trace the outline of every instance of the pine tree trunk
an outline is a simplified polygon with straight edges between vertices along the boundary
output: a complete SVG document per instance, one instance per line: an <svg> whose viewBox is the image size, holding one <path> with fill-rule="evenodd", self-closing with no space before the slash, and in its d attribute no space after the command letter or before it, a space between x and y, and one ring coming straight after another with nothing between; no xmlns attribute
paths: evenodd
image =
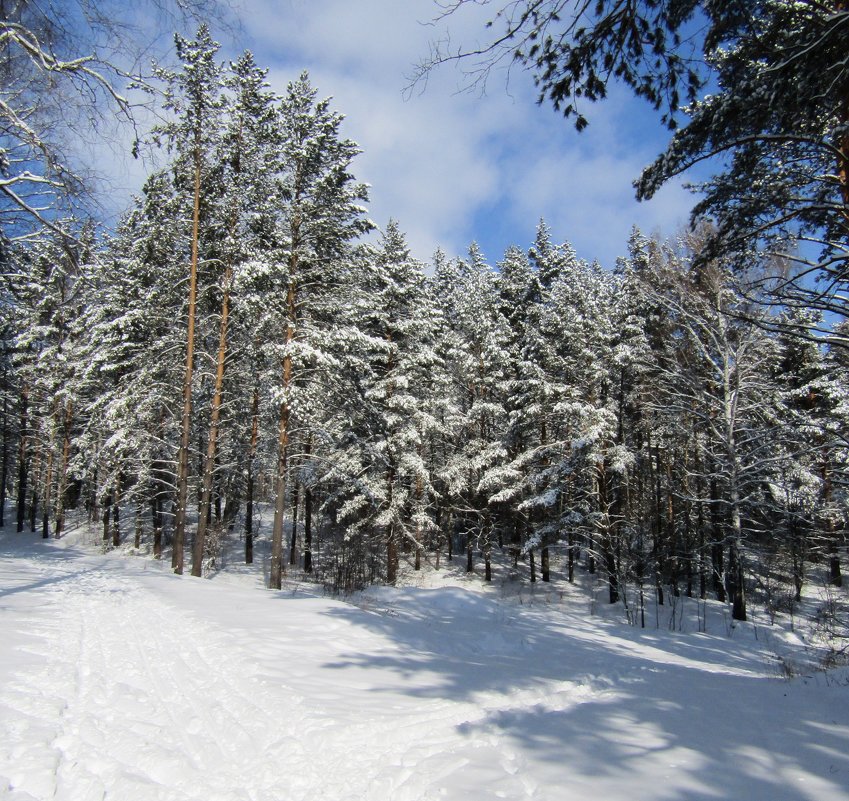
<svg viewBox="0 0 849 801"><path fill-rule="evenodd" d="M116 486L113 497L112 514L112 526L111 530L112 538L112 544L115 548L120 547L121 543L120 520L120 478L116 478Z"/></svg>
<svg viewBox="0 0 849 801"><path fill-rule="evenodd" d="M2 465L0 465L0 528L3 528L5 524L5 510L8 478L9 456L9 448L10 428L8 418L8 370L4 364L3 379L3 408L2 412L3 416L2 433Z"/></svg>
<svg viewBox="0 0 849 801"><path fill-rule="evenodd" d="M18 468L17 515L17 532L23 532L24 524L26 517L26 502L28 467L27 449L28 445L27 429L28 421L28 389L26 384L22 390L20 402L21 406L20 419Z"/></svg>
<svg viewBox="0 0 849 801"><path fill-rule="evenodd" d="M35 533L37 529L37 518L39 503L39 486L41 478L41 449L38 448L35 455L35 468L31 480L32 485L31 498L29 508L29 516L30 532Z"/></svg>
<svg viewBox="0 0 849 801"><path fill-rule="evenodd" d="M398 579L399 559L397 536L394 523L390 523L388 527L387 536L387 584L394 585Z"/></svg>
<svg viewBox="0 0 849 801"><path fill-rule="evenodd" d="M192 387L194 360L199 234L201 172L201 157L200 148L196 147L194 155L194 188L192 228L190 274L185 368L183 388L183 402L181 422L181 437L178 458L176 519L172 547L172 568L176 574L182 574L184 569L184 555L188 494L189 450L191 430L192 398Z"/></svg>
<svg viewBox="0 0 849 801"><path fill-rule="evenodd" d="M485 582L492 582L492 576L491 555L489 547L484 549L485 573Z"/></svg>
<svg viewBox="0 0 849 801"><path fill-rule="evenodd" d="M102 540L104 547L108 546L111 537L110 522L112 499L111 493L107 494L102 505Z"/></svg>
<svg viewBox="0 0 849 801"><path fill-rule="evenodd" d="M143 507L141 503L137 503L135 511L134 549L140 550L142 532L143 530Z"/></svg>
<svg viewBox="0 0 849 801"><path fill-rule="evenodd" d="M541 577L543 582L550 582L550 557L549 548L546 546L541 549Z"/></svg>
<svg viewBox="0 0 849 801"><path fill-rule="evenodd" d="M711 537L712 541L711 548L711 561L713 580L713 587L718 601L724 603L727 599L724 578L724 569L723 536L720 516L719 497L717 481L714 476L711 480Z"/></svg>
<svg viewBox="0 0 849 801"><path fill-rule="evenodd" d="M55 523L55 538L60 538L64 532L66 509L67 477L70 454L71 440L72 415L73 409L72 400L68 399L66 405L63 423L63 435L62 458L57 490Z"/></svg>
<svg viewBox="0 0 849 801"><path fill-rule="evenodd" d="M537 579L536 568L535 554L533 549L529 549L528 554L529 558L530 570L530 579L531 583L535 583Z"/></svg>
<svg viewBox="0 0 849 801"><path fill-rule="evenodd" d="M419 514L423 495L423 483L420 475L417 475L415 483L415 493L414 497L415 501L416 516L415 537L415 547L414 568L417 572L421 570L422 544L422 533ZM422 451L421 441L417 446L417 456L421 459Z"/></svg>
<svg viewBox="0 0 849 801"><path fill-rule="evenodd" d="M298 264L298 252L300 245L299 226L296 220L292 227L292 248L289 260L289 279L287 291L287 319L283 365L283 379L278 438L278 451L274 524L273 522L270 579L270 589L281 589L284 569L283 550L283 535L287 478L286 474L287 470L290 418L290 402L289 395L292 387L293 369L291 349L295 336L295 327L297 316L297 299L296 280ZM300 198L297 191L296 200Z"/></svg>
<svg viewBox="0 0 849 801"><path fill-rule="evenodd" d="M48 444L46 471L43 493L42 512L42 538L46 540L49 536L49 524L52 484L53 480L52 470L53 466L53 444L51 435L51 440Z"/></svg>
<svg viewBox="0 0 849 801"><path fill-rule="evenodd" d="M300 502L300 484L296 481L293 492L290 548L289 565L294 566L297 561L297 536L298 514Z"/></svg>
<svg viewBox="0 0 849 801"><path fill-rule="evenodd" d="M285 512L285 504L289 425L289 406L284 394L284 399L281 405L278 435L278 453L275 494L275 508L272 535L271 565L270 572L270 588L278 590L282 589L282 578L284 570L283 547L283 527ZM290 378L291 360L288 354L284 362L289 365L289 369L284 368L284 377L288 373ZM284 386L288 387L288 379L284 378Z"/></svg>
<svg viewBox="0 0 849 801"><path fill-rule="evenodd" d="M216 375L214 388L206 454L203 471L202 488L198 526L192 552L192 576L198 577L202 575L203 558L209 521L209 508L212 488L221 413L227 344L232 268L228 263L224 277L224 289L222 298L218 347L216 363Z"/></svg>
<svg viewBox="0 0 849 801"><path fill-rule="evenodd" d="M598 471L597 482L598 510L601 525L598 538L601 551L601 556L607 576L610 604L616 603L619 599L618 575L613 547L614 531L610 513L612 504L609 498L609 488L608 473L606 465L602 465Z"/></svg>
<svg viewBox="0 0 849 801"><path fill-rule="evenodd" d="M744 574L744 564L741 544L742 540L739 502L736 491L732 490L731 501L731 527L732 541L729 547L729 574L730 584L729 591L732 602L732 618L739 621L747 620Z"/></svg>
<svg viewBox="0 0 849 801"><path fill-rule="evenodd" d="M153 528L153 554L155 559L161 559L162 553L162 502L157 488L154 496L150 499L151 513Z"/></svg>
<svg viewBox="0 0 849 801"><path fill-rule="evenodd" d="M255 487L254 486L254 464L258 440L259 410L259 392L256 386L253 391L251 432L248 461L247 489L245 531L245 564L253 564L253 520Z"/></svg>
<svg viewBox="0 0 849 801"><path fill-rule="evenodd" d="M87 482L88 490L86 500L86 507L89 522L93 523L97 520L98 514L97 487L98 468L96 464L93 471Z"/></svg>
<svg viewBox="0 0 849 801"><path fill-rule="evenodd" d="M830 586L841 587L843 583L839 557L837 549L838 543L834 530L834 524L832 514L832 505L833 493L830 463L830 455L827 450L823 459L822 470L823 487L822 492L823 524L826 545L831 551L828 558L829 570L828 582Z"/></svg>
<svg viewBox="0 0 849 801"><path fill-rule="evenodd" d="M305 488L304 497L304 569L305 573L311 573L313 569L312 564L312 493L309 488Z"/></svg>

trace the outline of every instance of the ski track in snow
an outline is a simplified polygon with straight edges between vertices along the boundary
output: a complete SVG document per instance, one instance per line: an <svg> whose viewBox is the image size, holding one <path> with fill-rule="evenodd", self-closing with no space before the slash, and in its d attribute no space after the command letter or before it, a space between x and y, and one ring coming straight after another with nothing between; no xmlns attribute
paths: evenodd
<svg viewBox="0 0 849 801"><path fill-rule="evenodd" d="M429 794L426 787L469 765L468 756L450 754L454 730L485 714L486 707L427 699L402 703L396 698L376 704L382 714L368 716L368 709L339 710L348 693L330 688L323 699L320 684L308 701L287 685L258 679L256 668L231 653L219 632L159 598L134 578L85 564L79 570L60 563L22 577L34 586L44 583L29 599L37 604L36 625L18 633L31 641L22 649L38 668L19 671L0 693L0 798L9 800L101 801L105 799L168 801L277 801L281 799L422 799L443 797ZM504 781L494 798L533 798L534 782L518 775L520 763L514 749L500 749L497 738L475 735L469 745L504 768ZM17 573L25 565L18 556Z"/></svg>
<svg viewBox="0 0 849 801"><path fill-rule="evenodd" d="M0 797L4 801L379 801L582 801L595 797L608 801L712 801L849 801L849 733L845 687L816 688L770 680L751 652L723 645L714 638L645 633L540 607L518 608L466 590L374 590L362 596L359 606L293 593L272 593L170 575L164 565L43 544L0 548Z"/></svg>

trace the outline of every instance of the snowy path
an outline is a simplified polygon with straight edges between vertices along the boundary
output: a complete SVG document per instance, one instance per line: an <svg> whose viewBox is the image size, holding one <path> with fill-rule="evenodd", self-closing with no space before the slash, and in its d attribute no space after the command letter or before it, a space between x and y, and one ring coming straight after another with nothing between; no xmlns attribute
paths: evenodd
<svg viewBox="0 0 849 801"><path fill-rule="evenodd" d="M767 676L761 654L718 637L639 632L544 605L517 607L455 586L431 590L374 590L363 608L293 592L275 594L222 582L178 578L147 560L95 555L50 542L29 543L0 533L0 799L7 801L182 801L187 798L208 801L435 801L439 799L512 799L524 801L714 799L849 801L849 689L810 682L783 682Z"/></svg>

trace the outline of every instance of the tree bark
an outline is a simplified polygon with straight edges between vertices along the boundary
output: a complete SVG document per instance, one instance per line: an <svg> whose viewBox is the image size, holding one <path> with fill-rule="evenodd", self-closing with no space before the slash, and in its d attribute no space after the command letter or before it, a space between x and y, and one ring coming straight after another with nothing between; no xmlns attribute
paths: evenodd
<svg viewBox="0 0 849 801"><path fill-rule="evenodd" d="M5 511L9 461L9 448L10 428L8 420L8 369L4 364L3 377L3 408L2 412L3 416L2 433L2 464L0 467L0 528L3 528L5 524Z"/></svg>
<svg viewBox="0 0 849 801"><path fill-rule="evenodd" d="M111 535L110 526L112 499L111 491L104 499L102 506L102 539L103 545L105 548L109 544Z"/></svg>
<svg viewBox="0 0 849 801"><path fill-rule="evenodd" d="M275 509L272 536L271 565L270 574L270 589L282 589L282 578L284 570L283 547L283 525L285 512L286 476L287 469L289 426L289 406L284 394L284 399L281 405L278 435L278 455L276 476L275 503ZM291 376L291 358L287 355L284 361L284 387L288 387Z"/></svg>
<svg viewBox="0 0 849 801"><path fill-rule="evenodd" d="M162 501L158 494L158 487L156 493L150 500L152 521L153 529L153 554L155 559L161 559L162 553Z"/></svg>
<svg viewBox="0 0 849 801"><path fill-rule="evenodd" d="M141 537L143 529L143 507L141 503L137 503L135 510L134 549L139 550L141 543Z"/></svg>
<svg viewBox="0 0 849 801"><path fill-rule="evenodd" d="M313 571L312 560L312 493L309 488L305 488L304 497L304 572L309 574Z"/></svg>
<svg viewBox="0 0 849 801"><path fill-rule="evenodd" d="M727 602L724 579L724 564L722 528L720 518L719 497L717 481L714 476L711 480L711 504L710 508L711 526L711 562L713 581L713 588L719 602Z"/></svg>
<svg viewBox="0 0 849 801"><path fill-rule="evenodd" d="M199 232L201 173L201 154L199 145L196 145L194 156L194 186L188 314L186 356L183 389L183 404L181 422L181 438L178 459L177 490L178 494L174 534L172 545L172 568L175 573L182 574L184 569L184 550L188 496L189 451L191 428L192 400L192 387L194 360Z"/></svg>
<svg viewBox="0 0 849 801"><path fill-rule="evenodd" d="M259 392L256 385L253 392L252 407L252 416L250 442L248 457L247 474L245 534L245 564L253 564L253 523L254 501L254 464L258 440L259 410Z"/></svg>
<svg viewBox="0 0 849 801"><path fill-rule="evenodd" d="M29 516L30 532L35 533L37 529L37 519L39 503L39 487L41 479L42 461L42 447L37 445L33 459L34 462L30 482L32 484L31 493L31 499L29 507Z"/></svg>
<svg viewBox="0 0 849 801"><path fill-rule="evenodd" d="M20 406L21 410L20 415L19 449L18 462L17 523L17 531L22 533L26 516L26 500L28 469L28 455L27 451L28 443L27 431L28 419L28 388L25 384L21 393Z"/></svg>
<svg viewBox="0 0 849 801"><path fill-rule="evenodd" d="M113 496L112 515L112 525L111 530L112 540L112 544L115 548L119 547L121 543L120 520L120 495L121 491L120 486L121 482L120 477L116 479L116 485Z"/></svg>
<svg viewBox="0 0 849 801"><path fill-rule="evenodd" d="M73 406L71 399L67 399L63 423L63 435L62 458L60 472L58 479L56 503L55 526L54 537L58 539L64 532L66 510L67 476L70 455Z"/></svg>
<svg viewBox="0 0 849 801"><path fill-rule="evenodd" d="M210 503L221 413L226 357L230 300L230 287L232 279L232 266L228 264L223 278L224 288L222 298L215 380L206 454L204 463L199 521L192 552L192 576L198 577L202 576L203 557L209 520L208 510Z"/></svg>
<svg viewBox="0 0 849 801"><path fill-rule="evenodd" d="M42 538L46 540L49 536L49 523L52 485L53 479L52 473L53 465L53 450L52 433L47 448L47 454L46 473L44 483L42 507Z"/></svg>
<svg viewBox="0 0 849 801"><path fill-rule="evenodd" d="M293 381L293 363L291 349L296 336L298 255L300 246L300 221L297 214L292 224L292 245L289 261L289 271L287 293L287 315L285 341L285 350L282 365L282 396L279 421L275 508L272 536L272 544L270 578L270 589L282 589L282 577L285 569L283 557L283 534L285 510L285 498L287 483L287 468L291 410L289 396ZM295 206L300 202L300 191L295 191Z"/></svg>
<svg viewBox="0 0 849 801"><path fill-rule="evenodd" d="M291 531L290 548L289 565L294 566L297 561L297 537L298 515L300 503L300 484L296 481L293 492Z"/></svg>

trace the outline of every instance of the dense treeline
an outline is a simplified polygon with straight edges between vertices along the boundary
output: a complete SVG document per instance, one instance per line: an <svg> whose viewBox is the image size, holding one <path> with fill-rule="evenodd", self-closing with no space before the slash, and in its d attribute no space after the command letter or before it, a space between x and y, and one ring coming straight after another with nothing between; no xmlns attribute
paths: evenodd
<svg viewBox="0 0 849 801"><path fill-rule="evenodd" d="M839 584L846 511L846 354L809 337L824 324L814 312L776 308L755 297L765 273L703 258L707 226L668 244L633 231L626 257L610 269L581 260L568 244L557 244L543 221L529 250L511 247L493 268L474 245L463 259L437 253L431 266L412 259L399 224L390 221L375 242L367 241L366 189L350 172L358 148L339 134L340 118L303 75L276 98L249 53L225 68L206 28L193 41L177 37L180 71L159 70L172 118L150 134L169 156L111 236L100 236L93 225L66 219L34 236L2 242L2 515L15 508L17 528L60 538L71 507L102 523L104 544L117 545L131 532L182 573L187 549L195 576L214 565L224 537L241 537L250 563L261 509L274 509L262 529L271 539L270 586L279 588L288 563L341 589L397 579L402 559L415 566L457 556L490 579L496 548L529 562L532 581L558 571L571 582L579 569L597 573L636 623L648 593L717 597L745 620L747 592L755 582L770 603L798 601L811 563L822 564L832 584Z"/></svg>

